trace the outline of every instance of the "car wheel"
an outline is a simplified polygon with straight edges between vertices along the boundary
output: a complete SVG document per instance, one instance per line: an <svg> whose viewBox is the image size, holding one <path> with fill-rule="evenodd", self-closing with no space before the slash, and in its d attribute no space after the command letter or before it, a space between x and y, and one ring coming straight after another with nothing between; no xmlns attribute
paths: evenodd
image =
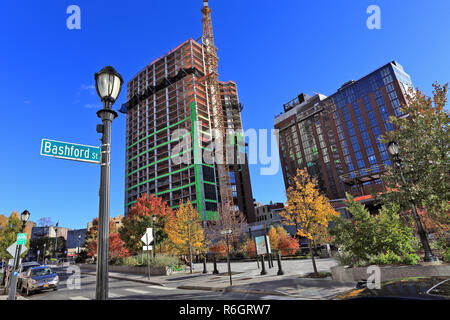
<svg viewBox="0 0 450 320"><path fill-rule="evenodd" d="M55 287L54 286L53 291L57 291L58 289L59 288Z"/></svg>

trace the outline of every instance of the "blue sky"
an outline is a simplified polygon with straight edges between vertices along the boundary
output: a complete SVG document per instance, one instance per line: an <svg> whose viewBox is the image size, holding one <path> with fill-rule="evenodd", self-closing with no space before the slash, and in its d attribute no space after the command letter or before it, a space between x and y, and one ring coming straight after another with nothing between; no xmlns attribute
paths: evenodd
<svg viewBox="0 0 450 320"><path fill-rule="evenodd" d="M143 67L187 39L201 37L201 0L143 1L106 1L58 0L22 1L9 1L2 6L0 24L2 35L0 55L0 92L2 97L0 123L0 214L9 215L11 211L28 209L34 222L46 216L68 228L82 228L98 214L99 166L92 164L42 157L39 153L42 138L99 146L99 136L94 129L100 121L95 114L101 103L93 89L95 72L107 65L113 65L127 82ZM331 94L346 81L359 78L391 60L397 60L411 76L414 85L430 95L433 81L448 82L450 73L449 43L450 23L450 0L371 1L229 0L210 0L214 31L220 62L220 80L235 80L244 109L242 115L244 128L273 128L274 116L282 110L282 104L292 99L301 92ZM112 124L111 217L122 213L124 203L125 117L122 113ZM254 197L258 202L286 201L281 170L274 176L261 176L259 164L250 167ZM81 30L69 30L66 26L66 8L74 3L81 8ZM373 3L381 8L381 30L368 30L366 8ZM126 93L122 91L115 108L126 102Z"/></svg>

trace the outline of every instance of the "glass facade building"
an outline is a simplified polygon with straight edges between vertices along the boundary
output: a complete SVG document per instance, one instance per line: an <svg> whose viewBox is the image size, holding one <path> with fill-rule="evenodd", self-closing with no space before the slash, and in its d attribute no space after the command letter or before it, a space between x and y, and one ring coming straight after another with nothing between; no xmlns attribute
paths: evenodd
<svg viewBox="0 0 450 320"><path fill-rule="evenodd" d="M383 189L380 178L386 167L392 164L385 145L380 142L380 137L388 131L393 130L393 126L388 121L390 116L402 116L400 108L406 101L406 91L413 86L409 76L395 60L356 81L349 81L328 97L318 94L311 97L303 94L284 105L285 112L275 117L275 128L280 130L279 149L286 189L288 186L290 177L295 174L297 168L306 168L310 175L318 177L319 187L330 200L345 198L345 191L358 196L369 195L371 191Z"/></svg>

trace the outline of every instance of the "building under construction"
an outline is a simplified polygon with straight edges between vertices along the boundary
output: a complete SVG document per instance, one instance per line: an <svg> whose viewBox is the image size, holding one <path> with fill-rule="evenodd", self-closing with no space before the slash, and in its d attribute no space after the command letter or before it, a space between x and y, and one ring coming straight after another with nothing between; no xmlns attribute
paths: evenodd
<svg viewBox="0 0 450 320"><path fill-rule="evenodd" d="M213 129L220 127L222 130L227 128L242 129L241 115L242 106L239 102L235 82L219 82L217 78L210 79L212 74L207 51L212 49L205 42L205 22L212 33L210 23L210 11L205 1L204 14L204 35L202 43L189 39L148 65L129 81L127 87L127 103L123 105L121 111L127 114L126 129L126 160L125 213L143 193L152 194L162 198L173 208L178 207L180 202L191 201L205 220L215 219L226 187L234 199L233 205L237 206L246 215L249 222L254 220L253 200L247 162L240 164L228 160L221 166L215 162L206 163L201 155L207 152L212 153L211 144ZM235 137L234 147L237 151L235 157L247 159L242 141ZM215 100L211 82L220 90ZM209 21L205 21L205 14L208 14ZM218 117L216 110L223 110Z"/></svg>

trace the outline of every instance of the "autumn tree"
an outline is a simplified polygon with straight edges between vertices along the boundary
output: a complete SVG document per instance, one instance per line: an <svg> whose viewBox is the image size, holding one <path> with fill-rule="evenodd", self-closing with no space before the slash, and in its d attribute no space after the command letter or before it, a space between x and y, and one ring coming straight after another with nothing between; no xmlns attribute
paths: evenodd
<svg viewBox="0 0 450 320"><path fill-rule="evenodd" d="M4 215L0 215L0 229L1 229L6 226L6 225L8 218Z"/></svg>
<svg viewBox="0 0 450 320"><path fill-rule="evenodd" d="M180 200L180 205L176 211L172 214L169 214L164 229L170 240L179 248L181 252L189 251L190 261L190 273L192 273L192 257L193 249L201 249L204 245L204 232L199 214L188 199L187 204L183 204Z"/></svg>
<svg viewBox="0 0 450 320"><path fill-rule="evenodd" d="M17 234L21 232L22 228L22 223L20 220L19 215L17 211L13 211L8 218L4 227L0 231L0 259L6 259L11 257L9 253L7 252L7 248L14 243L17 239Z"/></svg>
<svg viewBox="0 0 450 320"><path fill-rule="evenodd" d="M38 220L38 225L42 227L45 226L49 226L53 225L53 223L50 217L43 217Z"/></svg>
<svg viewBox="0 0 450 320"><path fill-rule="evenodd" d="M236 249L238 244L242 238L245 233L245 230L247 223L246 219L243 213L230 204L226 204L224 208L220 208L218 212L218 216L216 220L209 221L206 229L206 237L213 243L220 241L225 240L226 236L223 231L227 230L231 230L231 233L228 234L228 240L233 249Z"/></svg>
<svg viewBox="0 0 450 320"><path fill-rule="evenodd" d="M418 88L415 92L410 88L406 105L402 105L401 110L406 117L390 117L390 121L396 129L388 132L383 137L382 142L387 143L394 140L398 145L400 150L399 155L402 161L402 169L407 185L403 184L399 168L395 165L389 168L387 174L382 178L388 191L382 194L383 203L398 203L409 211L410 205L409 201L412 197L418 208L425 208L430 217L438 222L448 225L450 224L450 176L449 172L450 164L450 135L448 130L449 126L449 113L446 109L448 84L442 86L437 83L433 83L433 98L427 97Z"/></svg>
<svg viewBox="0 0 450 320"><path fill-rule="evenodd" d="M131 253L135 254L142 251L143 242L139 239L146 233L146 229L151 227L155 229L156 244L162 244L167 237L167 235L164 230L164 227L167 221L168 216L172 213L172 210L162 198L156 197L152 194L148 195L144 193L131 208L127 215L124 219L122 228L119 231L121 239L125 242L126 246ZM155 216L156 222L152 221Z"/></svg>
<svg viewBox="0 0 450 320"><path fill-rule="evenodd" d="M121 239L115 224L110 218L109 231L109 235L108 256L110 262L115 262L120 258L124 258L130 255L130 254L126 247L124 242ZM95 218L92 222L92 227L88 229L86 233L85 244L84 246L87 250L87 255L91 257L97 256L98 244L98 218Z"/></svg>
<svg viewBox="0 0 450 320"><path fill-rule="evenodd" d="M209 246L209 251L221 257L222 257L226 256L227 252L226 245L226 241L224 240L220 240L220 241L216 243ZM231 249L231 247L229 243L229 252Z"/></svg>
<svg viewBox="0 0 450 320"><path fill-rule="evenodd" d="M305 169L298 169L295 177L290 181L290 185L287 191L287 202L284 211L280 212L281 217L286 219L285 225L295 225L297 230L297 235L307 238L311 255L314 272L317 276L317 270L312 247L312 242L317 231L322 226L327 227L333 217L339 215L333 208L326 197L320 193L317 184L317 179L310 177Z"/></svg>
<svg viewBox="0 0 450 320"><path fill-rule="evenodd" d="M274 250L280 251L282 255L290 255L294 254L299 247L298 241L295 237L291 237L286 230L280 225L276 227L271 226L268 232L269 239L270 243L270 247Z"/></svg>

